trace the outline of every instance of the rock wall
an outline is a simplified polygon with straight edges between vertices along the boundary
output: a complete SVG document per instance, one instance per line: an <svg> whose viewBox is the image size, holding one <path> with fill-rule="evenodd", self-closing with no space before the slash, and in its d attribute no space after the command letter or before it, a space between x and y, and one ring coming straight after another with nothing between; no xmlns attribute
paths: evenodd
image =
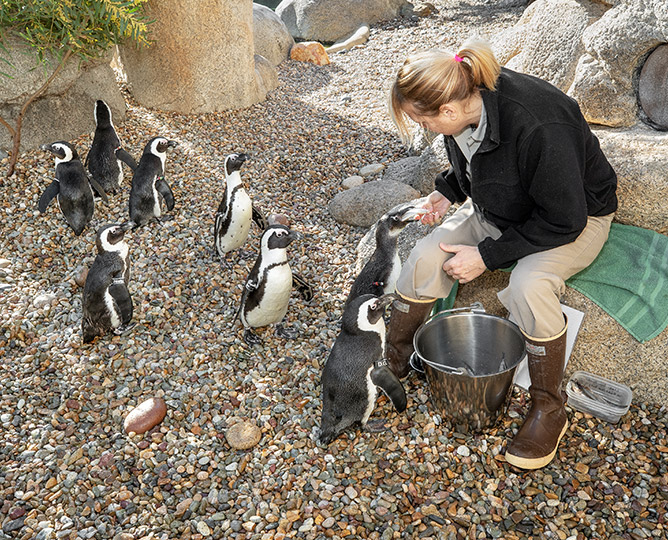
<svg viewBox="0 0 668 540"><path fill-rule="evenodd" d="M150 29L154 42L149 48L121 47L121 56L131 91L137 101L147 107L188 114L244 108L265 99L268 84L260 78L265 66L256 70L254 54L253 25L253 2L249 0L222 1L218 0L192 0L188 2L173 0L150 0L147 9L149 17L155 20Z"/></svg>
<svg viewBox="0 0 668 540"><path fill-rule="evenodd" d="M115 123L123 121L126 114L126 105L115 79L115 74L110 66L111 52L105 58L80 64L78 58L71 58L41 97L30 105L24 118L21 136L21 150L34 149L42 144L60 140L70 140L95 129L94 108L96 99L102 99L110 105ZM54 70L57 64L53 58L48 59L48 69L38 64L32 50L19 38L8 38L5 45L13 66L4 65L2 70L12 78L2 77L0 88L0 114L13 128L20 110L29 97L41 87ZM0 126L0 149L6 152L12 148L10 133L4 126Z"/></svg>

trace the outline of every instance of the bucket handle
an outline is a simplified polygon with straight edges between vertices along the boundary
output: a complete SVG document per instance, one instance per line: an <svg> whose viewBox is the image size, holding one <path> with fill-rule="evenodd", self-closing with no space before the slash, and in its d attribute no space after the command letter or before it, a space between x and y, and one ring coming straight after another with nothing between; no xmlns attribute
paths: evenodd
<svg viewBox="0 0 668 540"><path fill-rule="evenodd" d="M417 352L413 352L409 358L409 364L412 369L419 373L424 374L425 372L424 368L421 361L418 362ZM456 368L448 366L443 365L439 365L439 371L445 372L449 374L458 375L463 375L467 372L461 368Z"/></svg>
<svg viewBox="0 0 668 540"><path fill-rule="evenodd" d="M464 311L469 311L473 313L486 313L482 303L477 301L468 306L469 307L453 308L439 311L436 313L430 316L428 320L430 320L442 314L446 313L450 313Z"/></svg>

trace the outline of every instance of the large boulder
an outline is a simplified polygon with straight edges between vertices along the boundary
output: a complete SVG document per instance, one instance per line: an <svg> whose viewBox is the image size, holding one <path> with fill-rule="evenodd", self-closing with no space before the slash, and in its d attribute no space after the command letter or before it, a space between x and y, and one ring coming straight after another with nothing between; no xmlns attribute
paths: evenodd
<svg viewBox="0 0 668 540"><path fill-rule="evenodd" d="M582 35L587 27L601 17L605 10L604 5L585 0L541 0L533 3L526 9L516 25L495 37L493 44L494 51L500 63L513 70L534 75L550 82L566 93L573 81L578 58L584 53Z"/></svg>
<svg viewBox="0 0 668 540"><path fill-rule="evenodd" d="M361 227L370 227L387 211L399 204L411 201L420 197L420 193L406 184L389 180L375 180L339 193L330 201L328 208L331 216L338 222Z"/></svg>
<svg viewBox="0 0 668 540"><path fill-rule="evenodd" d="M265 6L254 3L253 8L254 46L255 54L260 55L264 57L275 66L286 60L289 56L291 47L294 45L294 39L281 19L274 11Z"/></svg>
<svg viewBox="0 0 668 540"><path fill-rule="evenodd" d="M120 124L126 117L126 105L110 65L111 52L103 58L82 63L77 58L71 58L41 96L29 106L23 121L21 136L21 150L31 149L56 140L71 140L95 129L94 108L96 99L103 99L111 107L114 121ZM17 38L6 37L5 45L11 65L4 65L2 69L10 78L0 75L3 80L0 86L0 115L13 127L23 105L46 81L56 68L57 62L51 57L46 58L46 68L38 63L33 52L25 42ZM6 128L0 126L0 149L10 150L12 145L10 133Z"/></svg>
<svg viewBox="0 0 668 540"><path fill-rule="evenodd" d="M668 41L668 3L664 0L648 0L641 2L627 0L616 4L597 21L586 29L582 38L586 53L579 58L574 81L568 93L580 102L582 110L589 122L616 127L630 126L638 120L638 107L634 80L647 55L657 46Z"/></svg>
<svg viewBox="0 0 668 540"><path fill-rule="evenodd" d="M637 89L637 75L649 53L659 45L668 42L668 3L664 0L648 0L641 2L629 0L537 0L529 6L516 26L502 33L494 39L494 50L501 63L512 69L538 76L553 83L578 101L588 123L617 127L629 127L639 120Z"/></svg>
<svg viewBox="0 0 668 540"><path fill-rule="evenodd" d="M294 38L305 40L312 40L331 43L354 33L360 26L372 24L384 20L391 19L399 15L402 7L409 3L405 0L284 0L276 7L276 13L283 21Z"/></svg>
<svg viewBox="0 0 668 540"><path fill-rule="evenodd" d="M149 0L147 7L148 16L155 21L151 26L152 43L150 47L138 48L130 46L121 46L121 56L132 94L142 106L189 114L245 108L266 98L267 84L259 78L263 68L256 70L254 50L252 2L222 2L218 0L165 1Z"/></svg>

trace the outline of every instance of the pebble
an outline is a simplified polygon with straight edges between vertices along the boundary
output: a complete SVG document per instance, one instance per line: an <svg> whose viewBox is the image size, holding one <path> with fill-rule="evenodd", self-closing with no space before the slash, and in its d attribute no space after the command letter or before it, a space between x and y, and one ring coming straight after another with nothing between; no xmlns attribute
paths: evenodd
<svg viewBox="0 0 668 540"><path fill-rule="evenodd" d="M172 114L139 107L122 84L128 102L127 119L115 125L125 145L137 158L148 138L160 132L181 143L167 158L166 173L177 203L168 220L128 233L135 328L121 336L111 335L85 346L81 344L81 274L95 256L94 231L105 223L126 220L130 173L127 169L122 192L97 207L91 228L75 239L53 205L44 215L31 211L53 171L53 162L37 150L23 153L15 176L0 185L0 220L4 241L0 266L0 339L4 375L0 380L0 463L0 536L22 540L93 538L104 540L162 540L174 538L316 539L481 538L608 538L612 540L665 537L668 496L668 410L661 404L634 403L617 425L569 409L569 427L553 463L541 470L520 472L507 464L502 455L529 407L520 391L513 391L511 410L494 427L479 434L459 433L443 413L433 409L425 382L413 376L403 381L408 399L407 411L397 414L385 396L380 396L371 419L384 419L386 431L372 432L354 427L325 448L314 440L320 422L320 375L340 325L341 308L352 280L357 246L367 230L338 224L327 214L327 205L346 179L370 164L390 164L408 156L386 111L387 82L409 52L435 46L455 48L471 33L493 36L519 21L523 7L493 7L482 1L434 0L438 11L418 22L406 17L371 26L367 44L333 56L328 67L286 60L278 67L280 84L265 101L246 109L194 116ZM290 266L314 284L317 293L310 303L293 294L284 323L298 332L298 339L284 340L265 328L260 346L247 347L235 314L244 281L254 262L260 231L253 225L248 243L223 266L212 251L211 227L224 185L221 169L225 155L241 149L250 155L242 176L254 203L267 215L282 214L303 237L289 246ZM138 436L123 429L128 412L151 397L164 400L166 415ZM240 447L227 440L231 429L245 423L254 437ZM83 156L92 138L87 134L75 141Z"/></svg>
<svg viewBox="0 0 668 540"><path fill-rule="evenodd" d="M243 450L251 448L259 443L263 432L253 423L243 421L235 424L226 430L225 435L228 444L234 449L239 450Z"/></svg>

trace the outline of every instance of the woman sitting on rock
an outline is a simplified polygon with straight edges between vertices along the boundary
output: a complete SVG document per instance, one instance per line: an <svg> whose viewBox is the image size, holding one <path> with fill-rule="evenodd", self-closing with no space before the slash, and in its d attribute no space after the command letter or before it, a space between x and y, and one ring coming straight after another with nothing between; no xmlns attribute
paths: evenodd
<svg viewBox="0 0 668 540"><path fill-rule="evenodd" d="M606 241L617 204L615 174L575 101L545 81L501 67L486 42L470 40L455 54L434 49L410 56L399 70L390 94L390 112L404 140L410 139L408 119L444 137L451 167L436 178L435 188L423 206L431 212L421 218L426 225L440 221L452 203L462 203L455 213L415 245L395 286L400 297L393 305L388 331L386 354L391 367L398 376L406 377L414 332L425 320L437 298L447 297L455 280L468 283L486 271L514 266L508 286L497 295L524 334L527 342L531 407L522 427L507 448L506 461L525 470L543 467L551 461L568 424L561 391L565 361L566 321L559 302L568 278L591 264Z"/></svg>

